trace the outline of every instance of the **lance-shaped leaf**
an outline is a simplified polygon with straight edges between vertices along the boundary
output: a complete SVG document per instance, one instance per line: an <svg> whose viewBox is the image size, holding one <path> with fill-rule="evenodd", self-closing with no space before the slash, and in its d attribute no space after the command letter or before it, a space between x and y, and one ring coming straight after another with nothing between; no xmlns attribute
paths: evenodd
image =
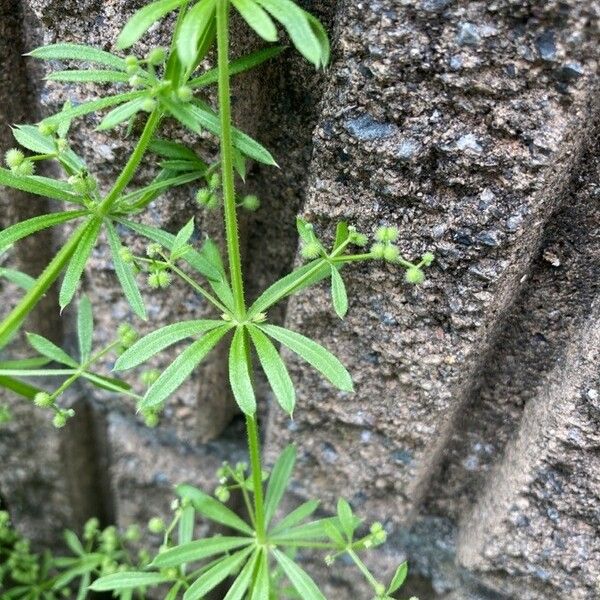
<svg viewBox="0 0 600 600"><path fill-rule="evenodd" d="M96 592L109 591L115 591L136 588L154 586L170 580L164 575L159 573L137 572L122 572L104 576L99 578L91 585L89 589Z"/></svg>
<svg viewBox="0 0 600 600"><path fill-rule="evenodd" d="M284 554L278 550L273 550L272 553L295 589L303 600L327 600L319 590L315 583L305 571Z"/></svg>
<svg viewBox="0 0 600 600"><path fill-rule="evenodd" d="M264 312L270 307L285 297L304 289L318 282L326 277L330 274L330 270L329 263L325 260L317 259L295 270L271 285L260 295L248 310L249 317L255 316L259 313Z"/></svg>
<svg viewBox="0 0 600 600"><path fill-rule="evenodd" d="M0 232L0 250L4 250L15 242L40 230L55 226L89 214L87 210L61 212L42 215L25 220L7 228Z"/></svg>
<svg viewBox="0 0 600 600"><path fill-rule="evenodd" d="M226 553L249 544L254 540L248 537L216 536L211 538L197 540L179 545L161 552L155 557L151 564L152 567L161 568L165 568L176 567L188 563L196 562L215 555Z"/></svg>
<svg viewBox="0 0 600 600"><path fill-rule="evenodd" d="M145 96L148 93L144 91L134 91L125 93L114 95L80 104L62 111L44 119L45 123L60 125L62 123L90 113L95 112Z"/></svg>
<svg viewBox="0 0 600 600"><path fill-rule="evenodd" d="M188 11L180 29L177 39L177 51L182 64L189 70L193 67L197 59L199 43L211 25L215 14L215 0L200 0Z"/></svg>
<svg viewBox="0 0 600 600"><path fill-rule="evenodd" d="M201 333L205 333L212 330L223 326L223 321L219 320L191 320L174 323L156 330L139 339L118 358L115 364L114 370L126 370L139 365L166 348L187 338Z"/></svg>
<svg viewBox="0 0 600 600"><path fill-rule="evenodd" d="M84 295L80 299L78 307L77 326L77 332L80 357L80 362L85 363L91 354L93 333L93 318L91 302L88 297Z"/></svg>
<svg viewBox="0 0 600 600"><path fill-rule="evenodd" d="M319 344L308 338L298 333L278 326L265 324L259 326L266 334L283 344L301 357L318 371L335 386L344 391L353 391L353 386L351 376L339 360L331 353Z"/></svg>
<svg viewBox="0 0 600 600"><path fill-rule="evenodd" d="M120 70L125 71L127 67L125 60L112 54L90 46L68 43L59 43L40 47L25 55L46 60L71 60L89 62L105 65Z"/></svg>
<svg viewBox="0 0 600 600"><path fill-rule="evenodd" d="M256 577L252 593L250 600L264 600L270 598L270 579L267 550L263 550L260 552L259 565L256 573Z"/></svg>
<svg viewBox="0 0 600 600"><path fill-rule="evenodd" d="M229 74L232 76L252 69L258 66L264 62L279 55L285 48L284 46L273 46L256 51L230 62L229 67ZM193 88L197 88L216 83L218 80L218 69L214 68L205 72L204 74L189 81L188 85Z"/></svg>
<svg viewBox="0 0 600 600"><path fill-rule="evenodd" d="M141 97L127 102L118 106L112 110L103 118L101 122L96 128L97 131L103 131L108 130L127 120L141 110L146 99L147 98Z"/></svg>
<svg viewBox="0 0 600 600"><path fill-rule="evenodd" d="M50 81L73 82L113 83L116 82L128 82L130 76L125 72L119 71L97 70L63 70L51 72L44 78Z"/></svg>
<svg viewBox="0 0 600 600"><path fill-rule="evenodd" d="M315 36L319 43L321 52L320 57L320 64L315 66L324 68L330 63L330 42L326 30L322 24L315 16L308 12L304 11L307 20Z"/></svg>
<svg viewBox="0 0 600 600"><path fill-rule="evenodd" d="M200 576L184 593L183 600L199 600L212 590L232 573L241 567L253 551L253 548L248 548L237 552L219 562Z"/></svg>
<svg viewBox="0 0 600 600"><path fill-rule="evenodd" d="M34 285L36 280L32 277L22 272L16 270L3 267L0 267L0 278L4 278L21 288L27 291Z"/></svg>
<svg viewBox="0 0 600 600"><path fill-rule="evenodd" d="M33 400L36 394L42 390L12 377L2 375L4 376L0 376L0 388L8 389L27 399Z"/></svg>
<svg viewBox="0 0 600 600"><path fill-rule="evenodd" d="M249 26L262 38L266 41L273 42L277 40L277 30L272 20L269 16L267 12L252 0L232 0L232 3L236 9Z"/></svg>
<svg viewBox="0 0 600 600"><path fill-rule="evenodd" d="M112 256L116 274L124 294L135 314L146 321L147 315L145 305L136 280L132 265L124 261L121 254L122 246L115 229L111 222L107 220L105 223L108 241Z"/></svg>
<svg viewBox="0 0 600 600"><path fill-rule="evenodd" d="M195 517L195 510L192 504L188 506L182 507L180 519L178 525L178 545L186 544L191 542L193 538Z"/></svg>
<svg viewBox="0 0 600 600"><path fill-rule="evenodd" d="M184 255L190 247L188 243L194 231L194 218L192 217L177 234L173 242L171 249L171 259L174 260Z"/></svg>
<svg viewBox="0 0 600 600"><path fill-rule="evenodd" d="M163 371L159 377L147 391L140 405L141 409L152 407L160 404L174 391L181 385L193 370L219 341L229 329L231 325L224 325L207 333L201 338L192 344L178 356L172 364Z"/></svg>
<svg viewBox="0 0 600 600"><path fill-rule="evenodd" d="M268 525L273 517L283 497L290 479L294 466L296 458L296 451L294 446L288 445L283 451L278 458L274 466L270 475L265 498L265 522Z"/></svg>
<svg viewBox="0 0 600 600"><path fill-rule="evenodd" d="M154 139L149 146L149 151L153 152L165 158L186 160L191 161L201 161L194 151L183 144L163 139Z"/></svg>
<svg viewBox="0 0 600 600"><path fill-rule="evenodd" d="M34 152L42 154L55 154L57 151L53 138L47 136L43 136L39 131L37 127L30 125L18 125L12 128L13 137L17 140L20 145Z"/></svg>
<svg viewBox="0 0 600 600"><path fill-rule="evenodd" d="M170 12L182 5L185 0L159 0L159 1L148 4L134 13L125 25L117 39L117 49L122 50L128 48L141 38L144 33L156 22Z"/></svg>
<svg viewBox="0 0 600 600"><path fill-rule="evenodd" d="M250 526L235 513L213 497L206 494L197 488L186 484L176 486L177 495L190 500L198 513L216 522L246 534L252 536L254 532Z"/></svg>
<svg viewBox="0 0 600 600"><path fill-rule="evenodd" d="M354 533L355 523L353 512L348 502L344 498L339 498L337 505L337 513L339 522L343 531L349 540L351 540Z"/></svg>
<svg viewBox="0 0 600 600"><path fill-rule="evenodd" d="M348 311L348 301L346 289L343 279L335 266L331 265L331 286L332 302L336 313L342 320Z"/></svg>
<svg viewBox="0 0 600 600"><path fill-rule="evenodd" d="M250 325L248 328L253 343L256 349L259 360L275 396L280 405L287 414L292 415L295 404L295 392L293 384L286 367L277 350L273 344L263 332L255 326Z"/></svg>
<svg viewBox="0 0 600 600"><path fill-rule="evenodd" d="M88 224L69 262L62 282L59 294L59 303L61 310L69 304L74 295L82 275L88 259L96 243L101 226L101 220L93 219Z"/></svg>
<svg viewBox="0 0 600 600"><path fill-rule="evenodd" d="M121 199L120 204L137 204L139 200L151 193L153 199L159 196L153 192L158 192L196 180L202 177L202 173L198 171L179 175L175 177L158 177L150 184L140 189L125 195Z"/></svg>
<svg viewBox="0 0 600 600"><path fill-rule="evenodd" d="M297 50L310 62L318 68L323 65L324 61L322 46L311 25L306 12L290 0L257 0L255 1L268 11L273 17L283 25Z"/></svg>
<svg viewBox="0 0 600 600"><path fill-rule="evenodd" d="M220 137L220 124L218 116L212 110L189 103L185 104L179 103L167 98L161 98L161 102L170 113L185 126L195 133L201 133L203 128ZM251 158L268 165L276 165L272 155L260 144L244 133L234 128L232 132L232 138L234 146Z"/></svg>
<svg viewBox="0 0 600 600"><path fill-rule="evenodd" d="M79 197L66 191L64 182L58 182L52 179L43 177L23 176L14 175L12 172L6 169L0 168L0 184L12 188L38 195L58 200L79 204L81 203Z"/></svg>
<svg viewBox="0 0 600 600"><path fill-rule="evenodd" d="M118 379L94 374L89 372L83 372L82 376L90 381L99 388L120 394L124 394L130 396L137 397L137 395L130 393L131 386L127 383Z"/></svg>
<svg viewBox="0 0 600 600"><path fill-rule="evenodd" d="M272 535L279 534L285 535L286 530L290 529L314 513L318 507L320 503L318 500L309 500L301 505L283 518L271 531Z"/></svg>
<svg viewBox="0 0 600 600"><path fill-rule="evenodd" d="M224 599L225 600L243 600L244 597L250 585L256 565L258 559L264 556L264 552L257 551L248 561L231 585Z"/></svg>
<svg viewBox="0 0 600 600"><path fill-rule="evenodd" d="M229 359L229 378L234 397L241 410L247 415L253 415L256 411L256 401L253 387L250 375L249 362L249 356L247 345L245 328L241 326L236 328L230 348Z"/></svg>
<svg viewBox="0 0 600 600"><path fill-rule="evenodd" d="M27 333L27 339L29 344L38 352L44 356L49 358L54 361L68 366L74 368L78 368L78 363L58 346L51 341L38 334L32 333Z"/></svg>
<svg viewBox="0 0 600 600"><path fill-rule="evenodd" d="M390 595L399 589L403 584L408 574L408 565L406 561L398 567L390 584L388 588L386 594Z"/></svg>

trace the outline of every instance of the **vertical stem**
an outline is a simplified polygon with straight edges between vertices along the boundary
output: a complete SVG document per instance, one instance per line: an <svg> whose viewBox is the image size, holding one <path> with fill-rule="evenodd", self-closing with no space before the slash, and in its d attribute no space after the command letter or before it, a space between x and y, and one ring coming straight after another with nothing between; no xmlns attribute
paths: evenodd
<svg viewBox="0 0 600 600"><path fill-rule="evenodd" d="M223 185L225 225L228 257L236 317L241 320L246 319L246 312L241 265L240 247L235 198L231 113L230 85L229 78L229 39L228 30L229 0L217 0L216 11L216 27L218 58L218 88L221 131L221 158ZM254 416L246 415L246 423L253 484L257 539L261 542L265 541L266 534L259 439L257 422Z"/></svg>
<svg viewBox="0 0 600 600"><path fill-rule="evenodd" d="M217 0L216 16L217 24L218 74L218 85L219 107L221 130L221 155L224 202L224 210L229 266L234 299L234 308L239 319L243 319L245 315L245 305L241 264L240 248L235 199L231 113L228 49L229 45L228 24L229 0Z"/></svg>

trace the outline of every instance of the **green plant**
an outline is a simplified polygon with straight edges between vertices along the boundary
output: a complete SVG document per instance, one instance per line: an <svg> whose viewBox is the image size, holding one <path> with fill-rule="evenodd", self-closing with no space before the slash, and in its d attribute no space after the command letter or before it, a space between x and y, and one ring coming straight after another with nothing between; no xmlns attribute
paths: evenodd
<svg viewBox="0 0 600 600"><path fill-rule="evenodd" d="M385 541L386 533L378 522L359 535L361 523L345 500L339 500L336 516L312 519L319 501L308 501L282 518L275 518L295 463L295 448L285 448L269 474L261 464L252 361L255 354L280 406L291 416L296 402L294 386L275 344L283 344L315 368L334 386L349 393L354 389L350 375L333 353L301 334L268 322L268 310L282 300L325 279L330 279L333 309L341 319L347 313L348 301L342 271L350 263L381 259L405 269L407 284L420 284L434 256L427 252L417 264L403 259L396 244L398 229L380 226L368 251L368 236L343 222L338 224L332 246L325 245L308 222L297 219L302 255L308 262L269 287L249 306L244 293L237 215L238 209L258 209L257 197L236 198L235 173L244 178L247 158L269 165L277 164L267 149L232 125L229 78L279 54L281 47L268 48L229 62L229 17L232 6L261 38L274 43L279 21L300 53L319 69L330 61L327 34L318 20L289 0L202 0L192 5L186 0L160 0L142 7L126 24L117 41L117 50L129 49L152 24L174 10L178 12L170 49L156 48L144 57L122 57L86 46L59 43L32 51L31 56L42 59L84 61L104 68L58 71L48 75L53 81L126 83L132 90L74 106L67 106L35 127L24 125L14 128L15 138L31 155L15 148L6 154L7 169L0 169L0 184L73 205L73 209L37 217L12 226L0 233L0 251L37 231L75 220L80 223L38 279L27 282L25 295L0 326L0 342L6 344L41 297L64 271L59 297L61 310L73 300L87 261L103 229L108 240L117 277L134 313L143 320L148 316L135 276L144 272L151 288L164 289L177 276L215 307L216 318L172 323L136 340L129 327L119 332L114 342L92 354L92 320L90 303L84 296L79 303L79 355L76 360L46 339L30 333L27 340L41 356L0 364L0 383L54 412L55 425L61 426L73 412L58 405L60 394L79 377L115 392L135 397L151 425L166 401L219 342L229 340L229 377L233 395L246 419L250 465L222 466L214 497L184 484L176 489L181 500L160 552L141 570L112 573L96 580L90 588L127 597L138 587L167 585L167 598L200 599L226 579L233 577L226 600L297 597L312 600L324 598L321 591L293 557L300 548L325 550L328 565L344 554L357 565L379 599L390 598L406 578L406 564L401 564L389 586L377 581L358 554ZM92 174L69 146L68 133L74 118L111 108L97 126L103 131L127 123L131 132L140 114L146 121L136 146L110 191L102 197ZM207 238L198 250L193 243L194 219L175 234L141 224L132 219L169 188L201 180L205 183L196 193L198 204L209 209L221 203L224 215L228 271L215 244ZM159 352L193 336L197 336L160 375L145 377L150 385L142 398L134 394L125 382L93 372L94 363L108 352L117 351L115 370L124 371L138 366ZM180 142L159 138L157 132L164 118L173 118L195 134L205 130L219 138L220 161L211 165ZM131 181L146 152L156 155L159 169L152 183L130 192ZM228 528L236 534L192 540L195 514ZM145 255L135 255L118 237L123 227L149 240ZM35 163L44 160L57 161L68 180L64 181L35 175ZM65 378L52 394L32 387L22 379L42 375ZM217 83L218 112L198 97L197 89ZM232 489L241 493L247 512L243 518L226 506ZM197 75L198 68L216 41L217 67ZM169 535L177 523L180 531L176 544ZM47 369L50 360L67 368Z"/></svg>

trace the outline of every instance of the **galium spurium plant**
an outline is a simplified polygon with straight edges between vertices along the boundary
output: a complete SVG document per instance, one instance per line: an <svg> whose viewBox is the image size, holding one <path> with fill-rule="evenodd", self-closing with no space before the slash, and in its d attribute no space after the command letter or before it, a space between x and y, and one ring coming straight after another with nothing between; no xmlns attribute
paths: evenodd
<svg viewBox="0 0 600 600"><path fill-rule="evenodd" d="M308 221L296 220L305 264L271 285L250 304L245 298L237 216L239 210L258 210L258 196L236 196L235 177L245 178L247 160L277 166L268 150L232 125L229 78L276 56L283 47L273 46L230 61L229 20L232 9L266 42L277 42L279 23L299 52L317 68L328 65L330 48L326 32L318 20L289 0L161 0L145 5L130 18L117 39L115 54L83 45L56 44L39 48L29 54L36 59L75 62L82 68L54 71L47 78L53 81L114 84L117 93L74 106L67 103L60 112L43 120L38 126L18 125L12 131L21 148L6 152L6 168L0 170L0 184L57 201L66 209L20 222L0 232L0 251L41 229L74 222L67 240L36 280L6 268L0 274L24 288L26 293L0 325L0 342L5 346L49 287L62 276L59 297L61 311L72 302L88 259L102 231L108 241L117 278L135 316L148 318L138 279L143 273L151 289L167 288L174 277L182 280L214 307L215 318L174 322L139 339L130 325L122 325L108 345L94 350L92 306L84 295L78 305L78 354L73 356L34 332L26 335L37 356L0 362L0 384L52 411L55 425L61 428L74 412L60 405L62 393L80 378L107 390L135 398L149 425L154 425L165 402L218 343L229 344L229 377L232 393L247 422L249 464L222 465L213 496L188 485L178 485L173 521L167 526L154 519L153 530L165 532L162 547L150 562L136 568L128 564L101 574L88 589L112 592L118 598L143 597L148 588L164 589L166 599L200 600L227 580L226 600L297 598L319 600L325 596L295 558L302 549L321 549L329 566L342 556L354 562L379 600L393 597L404 581L408 569L403 562L390 583L380 582L360 558L361 553L384 542L387 534L378 522L365 529L347 501L340 499L335 517L314 518L320 502L311 499L283 517L278 511L295 463L294 447L285 448L268 474L261 461L252 366L255 355L281 408L291 416L296 403L294 385L275 344L282 344L317 370L336 388L350 393L353 389L351 375L331 352L302 334L269 322L269 309L286 298L326 279L330 281L333 310L343 319L349 306L342 272L349 264L380 259L405 270L407 284L420 284L433 256L427 252L416 264L403 259L396 244L397 228L380 226L371 245L366 234L343 222L338 224L332 246L324 243ZM123 126L130 135L141 120L145 124L130 156L108 193L101 192L92 172L70 146L68 133L78 117L108 110L96 128L103 131ZM137 216L168 189L197 183L196 202L208 210L223 206L228 269L211 239L195 244L193 218L176 234L140 223ZM164 371L143 373L147 389L141 397L125 381L96 372L98 361L112 351L118 356L114 369L120 373L136 367L182 340L191 340ZM212 164L182 142L161 137L161 123L173 119L195 134L209 132L219 141L220 159ZM145 56L125 55L156 21L177 11L170 48L154 48ZM229 534L194 540L194 522L198 516L228 528ZM158 167L153 181L134 190L131 182L142 161ZM145 255L136 255L120 238L126 229L148 240ZM65 178L55 179L35 174L37 163L51 160L61 167ZM28 377L61 377L62 383L50 393L26 382ZM242 496L246 511L239 515L226 505L233 490ZM202 96L203 88L217 84L218 107L214 109ZM216 45L217 67L202 69L209 52ZM87 583L79 589L79 597L86 597Z"/></svg>

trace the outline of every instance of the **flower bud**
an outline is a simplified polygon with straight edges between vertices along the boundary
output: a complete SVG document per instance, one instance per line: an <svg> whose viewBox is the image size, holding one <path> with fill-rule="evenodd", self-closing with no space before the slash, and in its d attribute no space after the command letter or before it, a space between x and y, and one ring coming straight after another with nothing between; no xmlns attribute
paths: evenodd
<svg viewBox="0 0 600 600"><path fill-rule="evenodd" d="M165 573L166 577L170 579L175 579L178 577L179 573L177 568L173 567L169 568L165 571Z"/></svg>
<svg viewBox="0 0 600 600"><path fill-rule="evenodd" d="M148 279L148 285L155 289L163 289L168 287L171 282L171 277L167 271L162 270L160 271L155 271L149 274Z"/></svg>
<svg viewBox="0 0 600 600"><path fill-rule="evenodd" d="M60 411L54 415L53 422L54 427L59 428L61 428L65 426L68 419L68 418L64 411Z"/></svg>
<svg viewBox="0 0 600 600"><path fill-rule="evenodd" d="M193 92L191 88L187 86L182 86L177 89L177 95L179 99L183 102L187 103L191 101L193 97Z"/></svg>
<svg viewBox="0 0 600 600"><path fill-rule="evenodd" d="M145 371L141 373L140 378L143 384L150 387L153 383L157 380L161 373L156 369L150 369L152 370Z"/></svg>
<svg viewBox="0 0 600 600"><path fill-rule="evenodd" d="M260 206L260 202L259 198L255 195L247 195L242 199L242 204L243 208L251 212L256 211Z"/></svg>
<svg viewBox="0 0 600 600"><path fill-rule="evenodd" d="M122 323L118 328L117 333L119 340L123 346L127 348L131 346L137 341L138 335L134 328L130 325L126 323Z"/></svg>
<svg viewBox="0 0 600 600"><path fill-rule="evenodd" d="M213 195L211 191L207 188L200 188L196 193L195 199L197 203L203 206L208 206L212 199Z"/></svg>
<svg viewBox="0 0 600 600"><path fill-rule="evenodd" d="M157 413L153 412L147 412L144 416L144 422L147 427L151 428L155 428L159 423L159 417Z"/></svg>
<svg viewBox="0 0 600 600"><path fill-rule="evenodd" d="M153 49L147 54L146 59L148 63L152 65L157 66L161 64L165 61L166 57L166 51L163 47L158 47Z"/></svg>
<svg viewBox="0 0 600 600"><path fill-rule="evenodd" d="M68 148L68 144L66 140L62 138L58 138L55 143L58 153L62 153Z"/></svg>
<svg viewBox="0 0 600 600"><path fill-rule="evenodd" d="M162 251L162 247L160 244L156 243L150 243L146 248L146 254L149 258L153 258L160 254Z"/></svg>
<svg viewBox="0 0 600 600"><path fill-rule="evenodd" d="M368 238L366 234L355 232L351 232L350 235L350 242L355 245L361 247L362 247L366 246L368 242Z"/></svg>
<svg viewBox="0 0 600 600"><path fill-rule="evenodd" d="M25 159L24 153L18 149L14 148L8 150L5 154L5 162L7 166L11 169L15 169L22 164Z"/></svg>
<svg viewBox="0 0 600 600"><path fill-rule="evenodd" d="M50 394L46 392L38 392L34 397L34 404L39 407L44 408L51 407L54 403L54 401Z"/></svg>
<svg viewBox="0 0 600 600"><path fill-rule="evenodd" d="M310 242L306 244L301 248L301 255L303 258L311 260L316 258L320 255L321 251L320 245L316 242Z"/></svg>
<svg viewBox="0 0 600 600"><path fill-rule="evenodd" d="M219 486L215 489L214 493L215 497L220 501L224 503L228 501L230 498L230 492L227 487L223 486Z"/></svg>
<svg viewBox="0 0 600 600"><path fill-rule="evenodd" d="M144 82L142 78L138 75L133 75L129 80L129 85L134 88L142 86Z"/></svg>
<svg viewBox="0 0 600 600"><path fill-rule="evenodd" d="M134 256L132 252L128 247L122 246L119 250L119 255L121 259L124 263L132 263L134 260Z"/></svg>
<svg viewBox="0 0 600 600"><path fill-rule="evenodd" d="M384 226L380 227L376 230L375 237L376 240L382 242L394 242L398 237L399 233L397 228L392 226L388 227Z"/></svg>
<svg viewBox="0 0 600 600"><path fill-rule="evenodd" d="M38 126L38 130L41 135L46 137L52 135L57 132L58 126L54 123L46 122L42 121Z"/></svg>
<svg viewBox="0 0 600 600"><path fill-rule="evenodd" d="M18 175L25 176L32 176L35 172L35 167L34 162L26 158L21 164L17 166L14 170Z"/></svg>
<svg viewBox="0 0 600 600"><path fill-rule="evenodd" d="M165 524L162 518L158 517L152 517L149 521L147 526L149 531L154 534L159 534L165 530Z"/></svg>
<svg viewBox="0 0 600 600"><path fill-rule="evenodd" d="M137 541L140 539L141 535L140 527L136 523L128 527L125 532L124 536L126 540L131 541Z"/></svg>
<svg viewBox="0 0 600 600"><path fill-rule="evenodd" d="M331 566L333 565L335 561L335 557L333 555L329 554L327 554L324 559L327 566Z"/></svg>
<svg viewBox="0 0 600 600"><path fill-rule="evenodd" d="M157 104L155 100L151 98L146 98L142 104L142 110L149 113L153 111L156 108Z"/></svg>
<svg viewBox="0 0 600 600"><path fill-rule="evenodd" d="M220 188L221 180L220 175L217 173L213 173L210 178L208 183L209 187L213 190L218 188L219 186Z"/></svg>
<svg viewBox="0 0 600 600"><path fill-rule="evenodd" d="M408 283L413 284L421 284L424 280L425 276L423 271L417 267L410 267L406 272L405 279Z"/></svg>
<svg viewBox="0 0 600 600"><path fill-rule="evenodd" d="M387 244L384 249L383 253L383 257L385 261L392 262L396 261L399 257L400 253L398 247L390 244Z"/></svg>
<svg viewBox="0 0 600 600"><path fill-rule="evenodd" d="M136 66L137 68L138 62L138 58L132 55L130 55L125 58L125 62L127 66L127 67L131 67Z"/></svg>
<svg viewBox="0 0 600 600"><path fill-rule="evenodd" d="M434 253L428 252L424 254L423 255L421 259L424 266L428 267L432 264L435 259Z"/></svg>
<svg viewBox="0 0 600 600"><path fill-rule="evenodd" d="M373 258L382 259L384 256L386 245L382 243L375 243L371 248L371 254L375 257Z"/></svg>

